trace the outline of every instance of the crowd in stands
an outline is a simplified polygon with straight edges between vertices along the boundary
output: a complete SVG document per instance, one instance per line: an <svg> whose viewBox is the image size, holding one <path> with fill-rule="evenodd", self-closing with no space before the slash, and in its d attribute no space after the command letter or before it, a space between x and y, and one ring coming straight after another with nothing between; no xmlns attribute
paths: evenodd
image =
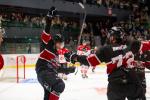
<svg viewBox="0 0 150 100"><path fill-rule="evenodd" d="M131 6L133 6L129 0L87 0L87 3L91 4L95 4L95 5L109 7L116 8L120 8L129 9L133 7Z"/></svg>
<svg viewBox="0 0 150 100"><path fill-rule="evenodd" d="M90 41L91 46L100 45L98 44L105 45L107 41L107 36L109 32L109 29L113 26L121 26L125 31L127 38L131 38L140 39L150 39L150 22L149 18L148 13L147 14L148 8L146 7L140 8L139 6L135 6L131 9L133 10L131 15L129 15L129 18L125 20L117 22L112 22L110 19L102 21L90 22L86 21L86 23L84 23L84 29L82 37L82 40L86 40ZM45 17L41 16L30 15L21 13L1 13L0 16L0 26L11 27L25 27L42 28L44 27L46 23L45 21ZM60 18L58 17L53 20L52 25L55 33L60 33L64 35L62 36L65 36L66 43L70 45L70 47L73 46L75 41L73 40L77 40L80 33L80 21L75 20L66 18ZM127 4L127 2L130 0L105 0L105 2L103 3L103 0L95 0L101 4L106 4L107 5L112 3L109 2L113 1L113 6L115 6L118 4L122 3Z"/></svg>
<svg viewBox="0 0 150 100"><path fill-rule="evenodd" d="M98 22L92 25L93 26L92 28L89 28L89 26L92 26L87 24L86 26L87 26L85 30L84 34L91 33L92 38L91 39L95 40L95 43L92 43L93 46L93 44L96 45L100 45L98 44L105 45L107 42L107 34L109 34L109 29L113 26L118 26L124 29L124 33L125 37L124 39L140 39L138 40L146 39L144 40L150 39L150 21L149 17L150 18L148 14L148 10L147 7L145 7L141 8L137 6L138 7L134 7L131 15L129 15L129 18L125 20L117 22L114 22L112 25L110 21L109 23L109 20L104 22ZM86 36L83 35L83 36L86 40ZM91 30L87 32L87 30L90 30L88 29L92 29Z"/></svg>
<svg viewBox="0 0 150 100"><path fill-rule="evenodd" d="M109 7L123 9L132 9L132 8L137 6L140 4L138 3L143 4L145 3L145 0L67 0L65 1L77 2L81 2L87 4L100 6Z"/></svg>
<svg viewBox="0 0 150 100"><path fill-rule="evenodd" d="M35 16L27 15L19 13L1 13L0 16L0 24L4 26L7 25L5 26L10 26L16 24L17 27L17 25L19 26L23 25L22 26L30 25L31 26L36 25L37 27L41 27L44 23L45 25L45 21L44 17L39 16Z"/></svg>

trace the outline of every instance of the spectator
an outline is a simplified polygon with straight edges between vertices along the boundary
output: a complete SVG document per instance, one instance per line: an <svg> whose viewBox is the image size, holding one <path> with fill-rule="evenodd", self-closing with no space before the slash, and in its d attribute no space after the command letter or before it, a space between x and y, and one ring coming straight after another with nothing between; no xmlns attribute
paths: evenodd
<svg viewBox="0 0 150 100"><path fill-rule="evenodd" d="M28 54L31 54L32 53L31 48L31 44L29 44L28 49Z"/></svg>

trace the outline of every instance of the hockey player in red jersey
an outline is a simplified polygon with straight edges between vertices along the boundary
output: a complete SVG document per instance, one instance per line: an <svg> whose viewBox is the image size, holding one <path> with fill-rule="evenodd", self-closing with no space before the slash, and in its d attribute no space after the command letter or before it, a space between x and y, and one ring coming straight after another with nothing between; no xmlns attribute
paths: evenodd
<svg viewBox="0 0 150 100"><path fill-rule="evenodd" d="M77 55L80 55L89 56L91 52L90 46L88 45L88 41L83 40L82 44L77 47ZM87 72L89 68L89 66L82 64L81 63L81 68L82 78L88 78L87 73Z"/></svg>
<svg viewBox="0 0 150 100"><path fill-rule="evenodd" d="M67 68L67 59L65 58L65 54L69 52L69 50L63 46L62 47L62 48L57 50L59 58L59 62L61 65L62 66L60 67ZM61 73L60 72L59 77L65 80L67 80L67 77L66 73Z"/></svg>
<svg viewBox="0 0 150 100"><path fill-rule="evenodd" d="M59 57L59 62L62 64L67 63L67 61L65 57L65 54L69 52L69 50L68 49L63 47L63 48L57 50Z"/></svg>
<svg viewBox="0 0 150 100"><path fill-rule="evenodd" d="M0 53L0 70L3 68L4 62L2 55ZM0 29L0 46L3 41L3 32L1 26Z"/></svg>
<svg viewBox="0 0 150 100"><path fill-rule="evenodd" d="M82 44L77 47L77 54L80 55L84 55L88 56L90 54L91 50L89 44L88 46L89 42L85 40L83 40Z"/></svg>

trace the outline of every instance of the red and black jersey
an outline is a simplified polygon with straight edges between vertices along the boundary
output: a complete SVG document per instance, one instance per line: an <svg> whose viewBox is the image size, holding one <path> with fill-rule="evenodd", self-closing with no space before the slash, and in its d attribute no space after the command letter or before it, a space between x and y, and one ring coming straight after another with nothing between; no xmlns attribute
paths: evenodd
<svg viewBox="0 0 150 100"><path fill-rule="evenodd" d="M125 57L127 53L128 52L127 47L126 45L121 45L119 46L107 46L100 48L101 49L97 51L96 54L100 61L102 62L106 62L107 68L107 73L110 74L114 71L113 70L117 69L117 68L122 66L125 67L126 67L125 58L127 59L129 59Z"/></svg>
<svg viewBox="0 0 150 100"><path fill-rule="evenodd" d="M131 64L133 62L134 58L132 52L128 51L128 49L126 45L113 46L109 45L111 46L105 46L101 48L96 52L96 56L98 57L100 62L105 62L107 67L107 73L110 74L116 69L120 67L122 67L127 68L129 64ZM94 61L91 60L91 62L95 63L94 62Z"/></svg>
<svg viewBox="0 0 150 100"><path fill-rule="evenodd" d="M137 66L134 66L136 61L136 59L134 57L135 54L132 53L129 48L125 45L121 45L119 46L106 46L100 49L97 53L98 54L96 54L101 62L106 62L107 66L107 73L109 74L113 72L113 70L117 68L122 66L126 68L133 68ZM143 41L142 43L141 41L141 46L139 51L141 55L140 54L141 58L139 59L145 67L149 67L150 65L150 41Z"/></svg>
<svg viewBox="0 0 150 100"><path fill-rule="evenodd" d="M58 50L57 49L58 55L63 55L69 52L70 51L66 48L63 48Z"/></svg>
<svg viewBox="0 0 150 100"><path fill-rule="evenodd" d="M80 55L84 55L88 56L90 53L91 48L89 46L85 45L79 45L77 48L77 54Z"/></svg>
<svg viewBox="0 0 150 100"><path fill-rule="evenodd" d="M58 50L57 51L59 58L59 63L63 64L66 63L67 63L67 61L65 55L65 54L69 53L69 50L67 48L63 48Z"/></svg>
<svg viewBox="0 0 150 100"><path fill-rule="evenodd" d="M44 31L43 31L41 35L41 41L42 39L41 44L41 50L40 57L39 58L44 60L52 64L53 64L54 67L58 67L59 65L57 51L55 47L54 46L54 42L51 35L47 33Z"/></svg>
<svg viewBox="0 0 150 100"><path fill-rule="evenodd" d="M135 54L135 58L134 56L135 60L134 62L135 66L137 66L139 68L146 68L150 69L150 51L148 50L149 51L145 51L141 54L142 53Z"/></svg>

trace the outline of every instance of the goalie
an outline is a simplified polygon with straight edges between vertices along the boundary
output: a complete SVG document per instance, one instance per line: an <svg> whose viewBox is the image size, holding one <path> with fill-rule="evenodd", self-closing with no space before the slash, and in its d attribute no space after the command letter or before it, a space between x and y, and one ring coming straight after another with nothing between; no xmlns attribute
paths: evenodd
<svg viewBox="0 0 150 100"><path fill-rule="evenodd" d="M89 45L89 41L83 40L81 46L80 44L77 48L77 55L82 56L82 55L87 56L89 56L91 52L91 49ZM87 73L89 68L90 67L81 63L81 68L82 78L88 78Z"/></svg>

